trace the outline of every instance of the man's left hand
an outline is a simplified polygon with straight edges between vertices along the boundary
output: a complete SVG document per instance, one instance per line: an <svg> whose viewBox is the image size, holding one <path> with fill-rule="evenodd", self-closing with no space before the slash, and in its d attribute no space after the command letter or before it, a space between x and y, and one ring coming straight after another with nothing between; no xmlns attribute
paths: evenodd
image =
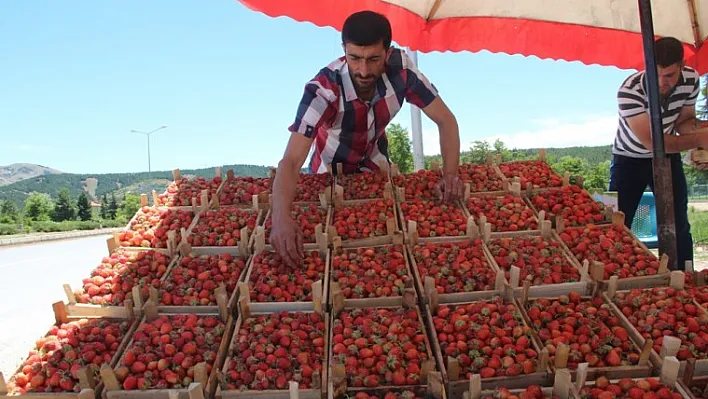
<svg viewBox="0 0 708 399"><path fill-rule="evenodd" d="M438 182L435 189L436 191L436 196L444 202L448 203L456 201L464 196L464 185L458 175L446 174Z"/></svg>

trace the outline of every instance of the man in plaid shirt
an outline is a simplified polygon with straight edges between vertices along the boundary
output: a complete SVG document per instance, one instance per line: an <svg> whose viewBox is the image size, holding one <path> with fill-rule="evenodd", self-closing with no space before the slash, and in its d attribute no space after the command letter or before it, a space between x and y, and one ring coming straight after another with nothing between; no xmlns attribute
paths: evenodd
<svg viewBox="0 0 708 399"><path fill-rule="evenodd" d="M438 125L443 163L443 177L438 184L438 193L443 201L452 201L462 196L464 188L457 174L460 146L457 121L440 97L434 87L402 50L391 47L391 25L384 15L363 10L348 17L342 29L342 38L345 55L324 68L306 85L294 122L289 128L291 135L283 158L279 163L273 189L273 225L270 242L289 265L301 264L304 254L302 232L290 213L299 172L313 144L315 148L309 164L310 173L326 173L328 165L342 163L344 173L375 172L383 162L389 163L386 127L402 107L404 100L417 106Z"/></svg>

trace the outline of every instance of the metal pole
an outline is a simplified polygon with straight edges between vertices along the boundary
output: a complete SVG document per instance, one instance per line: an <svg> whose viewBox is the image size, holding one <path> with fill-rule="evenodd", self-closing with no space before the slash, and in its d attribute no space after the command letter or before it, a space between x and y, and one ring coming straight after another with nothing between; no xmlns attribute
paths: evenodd
<svg viewBox="0 0 708 399"><path fill-rule="evenodd" d="M653 166L654 194L656 198L656 207L658 230L659 254L667 254L669 258L669 268L675 270L678 265L673 191L672 182L671 163L665 152L663 126L661 113L659 83L655 53L654 42L655 38L650 0L638 0L639 12L645 59L645 76L646 80L653 151Z"/></svg>
<svg viewBox="0 0 708 399"><path fill-rule="evenodd" d="M150 133L149 133L145 136L147 136L147 144L148 156L149 174L151 174L151 165L150 146Z"/></svg>
<svg viewBox="0 0 708 399"><path fill-rule="evenodd" d="M414 166L414 170L417 171L425 168L423 144L422 131L422 119L421 110L413 104L410 104L411 114L411 126L413 150ZM412 51L408 49L409 56L415 65L418 65L417 51Z"/></svg>

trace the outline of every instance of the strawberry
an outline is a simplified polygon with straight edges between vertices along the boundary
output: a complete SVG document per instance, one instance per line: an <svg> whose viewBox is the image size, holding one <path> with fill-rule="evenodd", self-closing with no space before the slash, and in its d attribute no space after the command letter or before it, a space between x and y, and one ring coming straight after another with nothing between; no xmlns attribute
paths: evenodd
<svg viewBox="0 0 708 399"><path fill-rule="evenodd" d="M659 261L653 254L640 247L635 238L625 230L623 225L612 225L598 226L590 224L584 227L568 228L560 234L561 238L578 260L582 261L586 259L590 261L597 261L605 264L604 280L606 280L615 275L622 278L651 275L655 275L659 268Z"/></svg>
<svg viewBox="0 0 708 399"><path fill-rule="evenodd" d="M559 216L563 218L567 226L581 226L593 223L599 223L605 220L604 205L600 202L593 200L587 191L575 185L568 185L560 188L555 188L534 194L531 198L531 202L538 211L544 210L548 217L552 217Z"/></svg>
<svg viewBox="0 0 708 399"><path fill-rule="evenodd" d="M384 198L384 191L385 187L388 182L388 176L380 173L354 173L356 174L343 175L337 177L337 184L343 188L344 200L379 199Z"/></svg>
<svg viewBox="0 0 708 399"><path fill-rule="evenodd" d="M459 166L458 171L459 177L465 182L470 184L470 192L478 192L501 191L503 188L502 179L490 165L481 165L466 163L464 163Z"/></svg>
<svg viewBox="0 0 708 399"><path fill-rule="evenodd" d="M679 399L684 397L676 391L667 387L660 383L658 379L654 378L648 378L636 380L628 379L621 379L618 384L612 384L604 377L599 377L594 385L586 385L580 392L580 397L591 399L611 399L615 398L628 399Z"/></svg>
<svg viewBox="0 0 708 399"><path fill-rule="evenodd" d="M478 219L485 216L490 224L492 232L515 231L534 230L538 228L538 224L532 210L528 207L523 199L510 194L502 196L488 196L470 197L467 202L466 206L472 216Z"/></svg>
<svg viewBox="0 0 708 399"><path fill-rule="evenodd" d="M222 189L219 194L219 205L238 205L236 206L252 205L252 201L253 195L259 195L263 193L271 193L272 182L270 178L261 178L241 176L236 176L232 178L227 178L223 185Z"/></svg>
<svg viewBox="0 0 708 399"><path fill-rule="evenodd" d="M419 244L413 247L412 251L421 279L430 276L435 278L436 287L439 293L447 293L484 291L493 289L496 274L488 263L483 250L482 241L478 239L472 242L468 241L452 243L429 243Z"/></svg>
<svg viewBox="0 0 708 399"><path fill-rule="evenodd" d="M168 232L172 231L176 232L176 242L181 241L181 228L187 229L193 221L194 215L192 211L175 210L164 207L153 207L143 206L136 214L129 224L128 229L120 232L118 238L121 247L167 248Z"/></svg>
<svg viewBox="0 0 708 399"><path fill-rule="evenodd" d="M169 184L165 192L157 197L159 205L172 207L181 206L192 206L192 198L197 198L197 206L201 206L201 194L202 190L208 190L208 200L210 201L216 194L218 189L222 183L222 178L218 176L208 180L202 177L197 177L191 180L187 178L183 178Z"/></svg>
<svg viewBox="0 0 708 399"><path fill-rule="evenodd" d="M328 173L316 174L302 174L301 172L296 187L296 191L295 202L320 202L319 195L324 192L325 192L326 188L331 186L333 181L332 175Z"/></svg>
<svg viewBox="0 0 708 399"><path fill-rule="evenodd" d="M325 330L324 318L316 313L292 312L281 312L264 315L253 316L244 319L239 330L235 331L234 345L228 359L228 390L253 390L286 389L289 381L298 381L302 389L314 388L312 374L316 372L322 375L322 365L325 354L324 340Z"/></svg>
<svg viewBox="0 0 708 399"><path fill-rule="evenodd" d="M406 281L411 280L406 267L404 255L405 248L400 245L388 245L380 247L344 250L342 254L333 256L331 270L331 280L338 282L345 298L367 298L397 296L402 296Z"/></svg>
<svg viewBox="0 0 708 399"><path fill-rule="evenodd" d="M340 236L343 240L349 240L362 239L372 237L384 236L388 234L387 225L387 219L394 219L394 201L390 200L373 200L345 206L334 210L332 225L336 235Z"/></svg>
<svg viewBox="0 0 708 399"><path fill-rule="evenodd" d="M319 204L293 204L291 213L293 219L300 227L303 233L305 244L312 243L316 243L316 236L315 229L318 224L321 224L324 228L327 223L327 209L319 207ZM266 244L270 244L270 235L272 227L272 217L268 217L264 223Z"/></svg>
<svg viewBox="0 0 708 399"><path fill-rule="evenodd" d="M287 265L276 252L265 252L254 256L250 278L248 282L251 293L251 299L258 302L287 302L312 301L312 284L316 281L324 278L325 262L320 256L318 251L306 251L306 256L304 260L304 264L293 268Z"/></svg>
<svg viewBox="0 0 708 399"><path fill-rule="evenodd" d="M401 174L392 178L393 184L397 187L403 187L405 192L405 200L411 200L415 199L422 200L428 200L436 198L436 192L435 188L441 177L441 173L428 170L422 170L409 174Z"/></svg>
<svg viewBox="0 0 708 399"><path fill-rule="evenodd" d="M473 374L479 373L483 379L504 376L512 376L529 373L535 370L535 365L523 365L526 360L537 362L537 353L531 344L531 329L523 324L523 319L518 309L512 304L505 304L502 298L496 296L493 300L454 305L440 305L433 317L432 323L444 355L457 359L460 364L461 375L467 378ZM464 361L460 362L464 355L474 360L469 364Z"/></svg>
<svg viewBox="0 0 708 399"><path fill-rule="evenodd" d="M541 237L535 237L525 238L519 237L513 239L509 238L493 239L488 243L488 247L498 266L505 271L506 278L510 281L510 271L512 266L520 267L520 281L530 278L532 285L551 284L580 281L580 274L578 269L571 265L559 242L553 239L545 239Z"/></svg>
<svg viewBox="0 0 708 399"><path fill-rule="evenodd" d="M519 176L522 189L526 188L527 183L531 183L534 188L559 187L563 185L562 177L555 173L546 162L538 160L531 160L529 161L516 161L503 163L499 165L499 169L506 178L511 179Z"/></svg>
<svg viewBox="0 0 708 399"><path fill-rule="evenodd" d="M413 221L417 222L417 230L420 237L451 236L466 236L467 220L462 209L454 205L448 204L442 204L437 201L425 201L413 200L399 204L400 208L403 213L406 229L409 221Z"/></svg>
<svg viewBox="0 0 708 399"><path fill-rule="evenodd" d="M205 246L237 246L240 239L241 241L241 229L246 226L250 235L255 230L258 217L258 211L251 209L243 209L232 207L224 207L214 210L201 211L197 222L187 240L189 244L196 247Z"/></svg>

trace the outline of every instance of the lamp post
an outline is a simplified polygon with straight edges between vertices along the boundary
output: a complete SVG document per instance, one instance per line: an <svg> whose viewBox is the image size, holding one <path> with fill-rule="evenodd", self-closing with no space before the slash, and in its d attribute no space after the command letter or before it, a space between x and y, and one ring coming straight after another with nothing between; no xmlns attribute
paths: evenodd
<svg viewBox="0 0 708 399"><path fill-rule="evenodd" d="M146 132L135 130L134 129L129 132L133 133L137 133L146 135L147 139L148 161L148 171L149 175L151 172L151 168L150 149L150 135L158 131L167 127L167 125L163 125L149 132Z"/></svg>

